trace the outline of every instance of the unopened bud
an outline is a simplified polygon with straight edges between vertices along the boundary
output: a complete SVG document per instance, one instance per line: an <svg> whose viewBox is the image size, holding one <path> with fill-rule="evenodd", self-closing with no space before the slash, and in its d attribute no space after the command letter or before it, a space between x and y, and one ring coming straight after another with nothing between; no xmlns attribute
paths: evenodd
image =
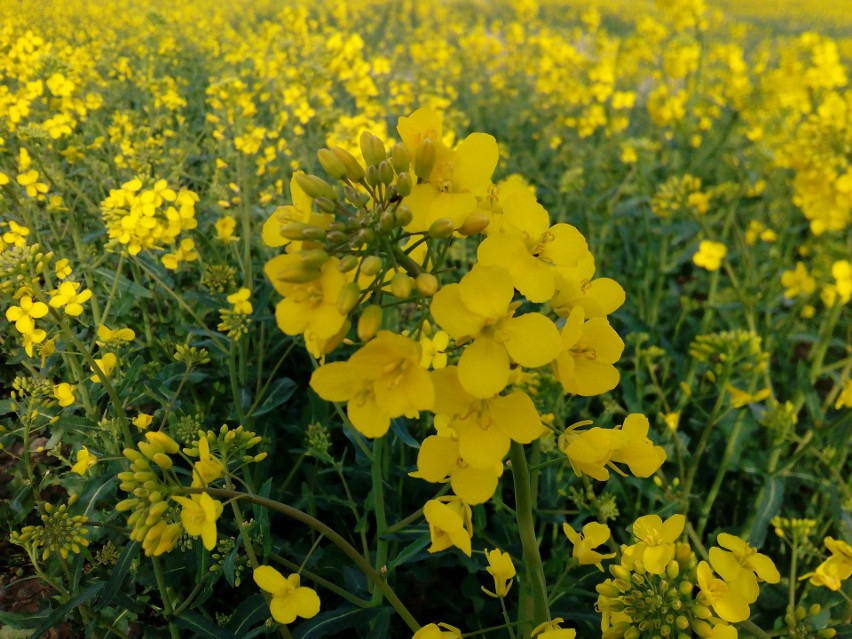
<svg viewBox="0 0 852 639"><path fill-rule="evenodd" d="M329 254L323 249L302 250L299 254L301 263L307 267L319 269L329 258Z"/></svg>
<svg viewBox="0 0 852 639"><path fill-rule="evenodd" d="M410 166L410 157L406 146L402 143L398 143L393 148L391 152L391 159L393 167L398 174L400 174L408 171Z"/></svg>
<svg viewBox="0 0 852 639"><path fill-rule="evenodd" d="M312 240L317 241L325 239L326 231L320 227L297 222L292 222L280 226L280 235L287 239L298 241L308 241Z"/></svg>
<svg viewBox="0 0 852 639"><path fill-rule="evenodd" d="M356 306L359 300L361 293L359 286L353 282L350 282L343 286L338 296L337 303L337 309L341 315L348 315L351 310Z"/></svg>
<svg viewBox="0 0 852 639"><path fill-rule="evenodd" d="M167 455L163 453L155 453L153 457L153 462L162 469L167 470L171 469L173 465L171 458Z"/></svg>
<svg viewBox="0 0 852 639"><path fill-rule="evenodd" d="M349 235L341 231L334 230L336 231L331 231L326 234L326 241L331 247L335 247L348 241L349 239Z"/></svg>
<svg viewBox="0 0 852 639"><path fill-rule="evenodd" d="M344 149L340 147L332 147L331 152L346 166L346 175L347 179L353 182L358 182L364 178L365 172L363 167L354 156Z"/></svg>
<svg viewBox="0 0 852 639"><path fill-rule="evenodd" d="M324 148L319 150L317 153L318 160L323 169L334 179L341 179L347 175L347 169L342 160L329 149Z"/></svg>
<svg viewBox="0 0 852 639"><path fill-rule="evenodd" d="M313 200L318 210L324 213L334 213L337 207L336 203L332 200L328 198L324 197L320 197Z"/></svg>
<svg viewBox="0 0 852 639"><path fill-rule="evenodd" d="M411 210L408 206L402 205L396 209L395 215L397 223L399 226L403 227L411 223L413 219L413 214Z"/></svg>
<svg viewBox="0 0 852 639"><path fill-rule="evenodd" d="M670 579L674 579L678 576L679 572L679 565L677 561L671 560L666 567L666 573Z"/></svg>
<svg viewBox="0 0 852 639"><path fill-rule="evenodd" d="M394 179L394 173L393 169L389 163L385 160L384 160L378 164L378 173L380 181L384 184L388 185L392 183Z"/></svg>
<svg viewBox="0 0 852 639"><path fill-rule="evenodd" d="M605 582L598 584L595 588L598 593L606 597L613 598L620 597L621 593L617 587L611 582Z"/></svg>
<svg viewBox="0 0 852 639"><path fill-rule="evenodd" d="M414 166L416 176L424 180L428 180L434 166L436 159L436 150L434 142L431 139L427 138L421 141L417 149Z"/></svg>
<svg viewBox="0 0 852 639"><path fill-rule="evenodd" d="M360 140L360 145L363 157L369 166L375 166L386 159L386 152L383 142L377 137L368 131L364 131L361 135Z"/></svg>
<svg viewBox="0 0 852 639"><path fill-rule="evenodd" d="M376 186L380 182L380 178L378 169L376 165L371 165L367 167L366 176L366 181L368 185L372 186Z"/></svg>
<svg viewBox="0 0 852 639"><path fill-rule="evenodd" d="M486 229L490 222L490 216L483 211L475 211L469 215L459 229L459 232L465 237L480 233L485 229Z"/></svg>
<svg viewBox="0 0 852 639"><path fill-rule="evenodd" d="M401 272L395 274L390 283L391 293L395 296L401 299L407 298L411 295L412 287L412 278L406 273Z"/></svg>
<svg viewBox="0 0 852 639"><path fill-rule="evenodd" d="M446 239L452 236L454 230L454 226L452 220L448 218L440 218L431 224L428 232L430 237L434 239Z"/></svg>
<svg viewBox="0 0 852 639"><path fill-rule="evenodd" d="M383 231L388 232L392 230L396 227L396 219L394 214L390 211L384 211L380 217L380 225Z"/></svg>
<svg viewBox="0 0 852 639"><path fill-rule="evenodd" d="M288 283L305 283L317 279L320 275L319 269L314 268L299 264L284 269L277 273L276 277L280 281Z"/></svg>
<svg viewBox="0 0 852 639"><path fill-rule="evenodd" d="M406 172L398 174L396 181L396 187L398 194L402 197L407 197L411 193L413 186L412 180L410 174Z"/></svg>
<svg viewBox="0 0 852 639"><path fill-rule="evenodd" d="M432 297L437 291L439 287L439 282L436 276L430 273L420 273L415 279L415 286L418 293L423 296L428 297Z"/></svg>
<svg viewBox="0 0 852 639"><path fill-rule="evenodd" d="M369 244L371 242L375 239L375 232L370 228L363 228L358 232L357 236L357 240L359 245Z"/></svg>
<svg viewBox="0 0 852 639"><path fill-rule="evenodd" d="M295 177L297 184L309 197L314 198L325 197L334 201L337 201L337 195L333 188L328 183L316 176L302 173L297 173Z"/></svg>
<svg viewBox="0 0 852 639"><path fill-rule="evenodd" d="M374 337L381 325L383 312L380 306L374 305L369 305L363 311L359 319L357 327L357 333L360 340L364 342L368 341Z"/></svg>
<svg viewBox="0 0 852 639"><path fill-rule="evenodd" d="M357 267L358 263L358 259L352 255L346 255L341 258L338 264L338 270L345 273L350 271Z"/></svg>
<svg viewBox="0 0 852 639"><path fill-rule="evenodd" d="M712 626L705 621L698 619L692 621L692 629L696 635L703 638L706 637L710 637L712 634Z"/></svg>
<svg viewBox="0 0 852 639"><path fill-rule="evenodd" d="M382 260L376 256L366 256L361 263L361 273L370 276L375 275L382 268Z"/></svg>

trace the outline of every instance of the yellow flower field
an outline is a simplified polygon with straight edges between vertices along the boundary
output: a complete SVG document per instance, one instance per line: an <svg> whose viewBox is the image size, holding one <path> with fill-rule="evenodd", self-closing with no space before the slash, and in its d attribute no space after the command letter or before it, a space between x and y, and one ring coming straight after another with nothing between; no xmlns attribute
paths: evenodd
<svg viewBox="0 0 852 639"><path fill-rule="evenodd" d="M852 488L849 439L852 428L852 12L841 2L658 0L422 0L205 2L136 0L0 2L0 346L4 359L0 405L0 637L284 637L584 639L843 637L852 633Z"/></svg>

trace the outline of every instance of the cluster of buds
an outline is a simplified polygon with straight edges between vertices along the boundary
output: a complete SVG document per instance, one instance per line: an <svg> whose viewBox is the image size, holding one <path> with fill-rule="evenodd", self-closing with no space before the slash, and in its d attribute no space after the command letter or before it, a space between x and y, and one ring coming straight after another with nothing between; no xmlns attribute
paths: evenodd
<svg viewBox="0 0 852 639"><path fill-rule="evenodd" d="M58 553L63 559L67 559L70 553L79 554L82 548L88 546L89 542L85 537L89 530L83 526L88 522L88 517L81 515L72 515L67 509L76 502L76 496L72 496L68 503L55 507L49 503L44 504L44 512L41 516L42 524L37 526L26 526L19 532L11 532L10 541L26 548L32 553L38 549L42 549L41 558L44 562L54 553Z"/></svg>
<svg viewBox="0 0 852 639"><path fill-rule="evenodd" d="M170 497L179 490L176 477L165 475L174 467L171 456L179 452L179 444L163 432L147 432L144 441L139 443L136 449L125 448L123 454L131 463L130 470L118 474L119 488L131 495L116 505L116 510L120 512L130 511L127 524L133 529L130 535L131 540L140 541L147 556L158 556L172 549L182 533L181 523L167 521L166 515L170 507Z"/></svg>

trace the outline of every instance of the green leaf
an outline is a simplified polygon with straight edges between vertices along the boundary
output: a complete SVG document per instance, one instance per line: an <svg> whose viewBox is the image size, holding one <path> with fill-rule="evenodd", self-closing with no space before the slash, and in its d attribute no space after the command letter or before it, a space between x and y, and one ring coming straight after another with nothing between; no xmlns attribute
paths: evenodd
<svg viewBox="0 0 852 639"><path fill-rule="evenodd" d="M279 407L290 399L295 392L297 387L296 383L291 378L282 378L274 382L271 386L266 397L262 403L253 414L254 417L258 417L268 413Z"/></svg>
<svg viewBox="0 0 852 639"><path fill-rule="evenodd" d="M754 519L751 526L748 542L751 546L758 548L762 547L772 518L776 516L780 510L784 495L786 478L775 476L769 476L760 492L759 501L756 508Z"/></svg>
<svg viewBox="0 0 852 639"><path fill-rule="evenodd" d="M133 561L136 557L141 547L140 542L131 542L124 547L113 569L104 594L98 601L98 608L106 607L112 602L117 594L121 591L121 587L125 577L128 572Z"/></svg>
<svg viewBox="0 0 852 639"><path fill-rule="evenodd" d="M424 550L431 540L430 533L426 532L406 547L395 557L389 562L388 566L389 570L393 570L396 567L404 564L410 559Z"/></svg>
<svg viewBox="0 0 852 639"><path fill-rule="evenodd" d="M173 620L174 625L182 629L191 631L195 634L190 636L204 637L210 639L234 639L237 635L209 620L200 614L190 610L183 612Z"/></svg>
<svg viewBox="0 0 852 639"><path fill-rule="evenodd" d="M30 638L35 639L63 621L65 621L69 613L73 610L86 603L96 597L105 586L105 582L96 582L86 587L76 596L67 602L52 610L48 614L41 625L36 628Z"/></svg>
<svg viewBox="0 0 852 639"><path fill-rule="evenodd" d="M314 617L302 623L293 634L294 639L320 639L324 637L339 636L339 631L358 627L362 628L381 613L382 608L356 608L347 604L335 610L320 613Z"/></svg>

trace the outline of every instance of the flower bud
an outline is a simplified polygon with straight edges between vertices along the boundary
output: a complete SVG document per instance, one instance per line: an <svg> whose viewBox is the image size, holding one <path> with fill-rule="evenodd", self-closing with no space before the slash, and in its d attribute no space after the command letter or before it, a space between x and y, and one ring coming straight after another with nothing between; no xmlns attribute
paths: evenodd
<svg viewBox="0 0 852 639"><path fill-rule="evenodd" d="M468 216L458 231L465 237L480 233L487 228L490 222L490 216L483 211L475 211Z"/></svg>
<svg viewBox="0 0 852 639"><path fill-rule="evenodd" d="M347 169L342 160L329 149L326 148L318 150L317 154L318 160L323 169L334 179L342 179L347 173Z"/></svg>
<svg viewBox="0 0 852 639"><path fill-rule="evenodd" d="M360 140L360 145L363 157L369 166L375 166L386 159L386 153L384 143L377 137L368 131L364 131L361 135Z"/></svg>
<svg viewBox="0 0 852 639"><path fill-rule="evenodd" d="M337 308L341 315L347 315L358 303L361 293L360 287L352 281L343 286L338 296L337 303Z"/></svg>
<svg viewBox="0 0 852 639"><path fill-rule="evenodd" d="M348 272L356 268L358 264L358 260L355 256L351 255L346 255L341 258L338 264L338 270L343 273Z"/></svg>
<svg viewBox="0 0 852 639"><path fill-rule="evenodd" d="M413 219L413 214L411 210L408 206L402 205L396 209L395 215L397 223L399 226L403 227L411 223Z"/></svg>
<svg viewBox="0 0 852 639"><path fill-rule="evenodd" d="M831 639L836 636L837 632L834 628L825 628L817 631L817 636L821 639Z"/></svg>
<svg viewBox="0 0 852 639"><path fill-rule="evenodd" d="M171 458L167 455L163 453L156 453L153 457L153 462L162 469L167 470L171 469L173 465Z"/></svg>
<svg viewBox="0 0 852 639"><path fill-rule="evenodd" d="M423 296L427 297L431 297L439 290L439 282L436 276L430 273L420 273L415 279L415 286L418 293Z"/></svg>
<svg viewBox="0 0 852 639"><path fill-rule="evenodd" d="M448 218L440 218L431 224L428 232L430 237L434 239L446 239L452 236L454 230L454 226L452 220Z"/></svg>
<svg viewBox="0 0 852 639"><path fill-rule="evenodd" d="M624 635L624 639L638 639L640 634L639 630L635 627L631 627L626 631Z"/></svg>
<svg viewBox="0 0 852 639"><path fill-rule="evenodd" d="M708 607L697 603L693 605L692 610L694 616L700 619L707 619L711 617L713 613Z"/></svg>
<svg viewBox="0 0 852 639"><path fill-rule="evenodd" d="M617 587L610 581L606 581L597 585L595 588L598 593L606 597L613 598L620 597L621 593Z"/></svg>
<svg viewBox="0 0 852 639"><path fill-rule="evenodd" d="M336 230L334 231L329 231L326 235L326 240L327 244L331 247L335 247L348 241L349 239L349 235L341 231Z"/></svg>
<svg viewBox="0 0 852 639"><path fill-rule="evenodd" d="M310 198L325 197L334 201L337 201L337 194L330 185L319 177L302 173L298 173L294 176L298 185Z"/></svg>
<svg viewBox="0 0 852 639"><path fill-rule="evenodd" d="M421 141L417 149L414 166L416 176L424 180L428 180L434 166L436 159L436 150L434 142L431 139L427 138Z"/></svg>
<svg viewBox="0 0 852 639"><path fill-rule="evenodd" d="M328 253L322 249L303 250L299 254L301 263L308 267L319 269L329 258Z"/></svg>
<svg viewBox="0 0 852 639"><path fill-rule="evenodd" d="M408 171L410 166L410 157L406 146L402 143L397 143L393 148L391 152L391 160L394 170L399 174Z"/></svg>
<svg viewBox="0 0 852 639"><path fill-rule="evenodd" d="M674 579L678 576L679 572L679 565L676 561L672 560L666 567L666 573L669 578Z"/></svg>
<svg viewBox="0 0 852 639"><path fill-rule="evenodd" d="M315 205L320 212L327 213L334 213L337 207L336 203L332 200L328 198L324 197L319 197L314 200Z"/></svg>
<svg viewBox="0 0 852 639"><path fill-rule="evenodd" d="M280 234L287 239L296 241L325 240L326 231L320 227L297 222L291 222L280 226Z"/></svg>
<svg viewBox="0 0 852 639"><path fill-rule="evenodd" d="M366 175L366 180L367 184L371 186L375 186L379 184L380 180L378 169L375 165L371 165L367 168Z"/></svg>
<svg viewBox="0 0 852 639"><path fill-rule="evenodd" d="M396 218L394 214L390 211L384 211L380 217L380 225L382 230L386 232L392 231L396 226Z"/></svg>
<svg viewBox="0 0 852 639"><path fill-rule="evenodd" d="M402 197L407 197L411 193L413 186L412 180L410 174L406 172L398 174L396 181L396 187L398 194Z"/></svg>
<svg viewBox="0 0 852 639"><path fill-rule="evenodd" d="M281 271L276 274L277 280L288 283L304 283L312 281L316 279L321 275L318 269L301 264L292 266Z"/></svg>
<svg viewBox="0 0 852 639"><path fill-rule="evenodd" d="M391 184L394 180L395 175L390 163L384 160L378 164L378 171L380 182L386 185Z"/></svg>
<svg viewBox="0 0 852 639"><path fill-rule="evenodd" d="M362 228L358 233L356 237L357 241L357 245L361 245L368 244L375 239L375 232L370 228Z"/></svg>
<svg viewBox="0 0 852 639"><path fill-rule="evenodd" d="M705 621L699 619L695 619L691 624L692 628L696 635L703 638L706 637L710 637L712 633L712 626Z"/></svg>
<svg viewBox="0 0 852 639"><path fill-rule="evenodd" d="M357 333L360 340L366 342L373 338L381 326L383 312L380 306L374 305L370 305L363 310L360 316L357 327Z"/></svg>
<svg viewBox="0 0 852 639"><path fill-rule="evenodd" d="M361 264L361 273L368 276L372 276L379 272L383 264L381 258L374 256L368 256L363 258Z"/></svg>
<svg viewBox="0 0 852 639"><path fill-rule="evenodd" d="M407 273L401 272L395 274L390 283L391 293L395 296L401 299L407 298L411 295L412 289L412 278Z"/></svg>
<svg viewBox="0 0 852 639"><path fill-rule="evenodd" d="M365 172L363 167L354 156L344 149L340 147L332 147L331 151L344 165L346 168L346 178L353 182L358 182L364 178Z"/></svg>

